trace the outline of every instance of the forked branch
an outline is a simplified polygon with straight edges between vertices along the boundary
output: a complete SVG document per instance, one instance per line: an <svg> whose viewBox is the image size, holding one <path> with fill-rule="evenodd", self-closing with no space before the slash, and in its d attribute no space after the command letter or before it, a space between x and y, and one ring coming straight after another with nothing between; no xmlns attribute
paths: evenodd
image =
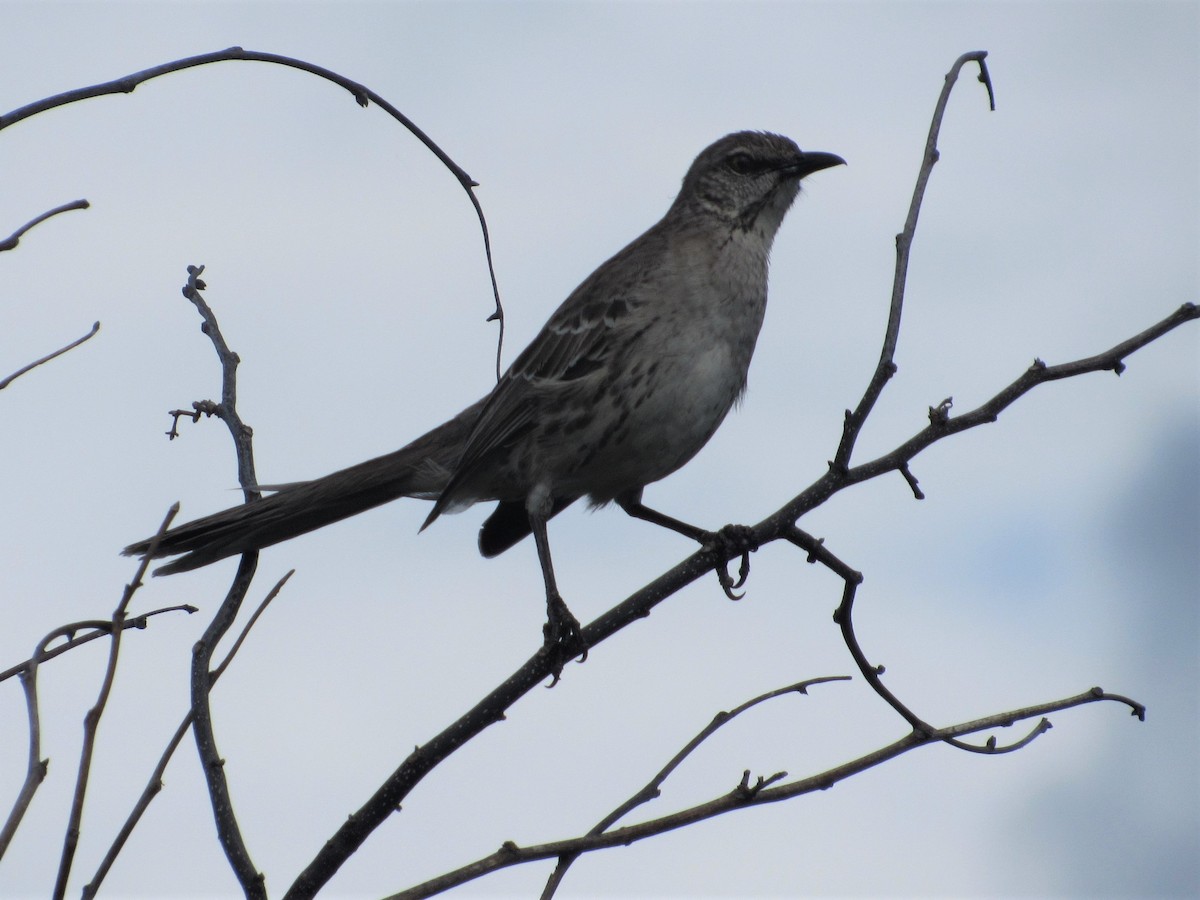
<svg viewBox="0 0 1200 900"><path fill-rule="evenodd" d="M593 831L580 837L522 847L507 841L495 852L458 869L390 896L386 900L416 900L434 895L504 868L549 859L573 859L584 853L627 845L736 810L782 801L829 788L838 783L920 747L1010 725L1031 718L1042 719L1050 713L1101 701L1131 703L1125 698L1093 688L1078 695L961 723L927 733L913 731L896 742L841 765L807 777L782 783L778 775L763 779L763 786L746 784L746 776L729 792L704 803L638 824L601 832ZM1046 730L1040 723L1035 730Z"/></svg>

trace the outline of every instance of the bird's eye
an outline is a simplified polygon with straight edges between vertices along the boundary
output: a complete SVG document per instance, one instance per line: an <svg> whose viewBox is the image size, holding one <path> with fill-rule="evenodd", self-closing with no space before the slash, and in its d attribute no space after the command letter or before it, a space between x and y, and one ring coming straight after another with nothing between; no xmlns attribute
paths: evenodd
<svg viewBox="0 0 1200 900"><path fill-rule="evenodd" d="M736 152L727 158L726 163L729 169L735 173L741 175L746 175L754 173L758 171L760 167L758 163L749 153L743 152Z"/></svg>

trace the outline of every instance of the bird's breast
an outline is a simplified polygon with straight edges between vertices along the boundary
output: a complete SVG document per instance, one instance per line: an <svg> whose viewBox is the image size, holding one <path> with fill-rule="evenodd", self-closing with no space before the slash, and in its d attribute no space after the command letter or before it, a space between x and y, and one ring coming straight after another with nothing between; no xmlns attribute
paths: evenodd
<svg viewBox="0 0 1200 900"><path fill-rule="evenodd" d="M756 322L743 320L724 328L714 328L717 317L651 324L603 373L596 373L595 390L584 391L574 404L570 420L544 436L545 459L557 457L569 462L554 478L557 491L590 495L595 502L603 502L669 475L690 460L712 436L744 388L757 328ZM565 455L553 452L565 440L578 448L578 453Z"/></svg>

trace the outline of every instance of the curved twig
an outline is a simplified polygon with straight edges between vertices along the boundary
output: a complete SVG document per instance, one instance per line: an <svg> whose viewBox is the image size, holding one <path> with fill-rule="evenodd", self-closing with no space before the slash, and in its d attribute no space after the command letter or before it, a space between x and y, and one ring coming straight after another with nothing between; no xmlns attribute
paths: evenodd
<svg viewBox="0 0 1200 900"><path fill-rule="evenodd" d="M26 701L30 736L26 779L0 834L0 858L1 860L47 771L49 761L40 758L40 716L37 692L37 675L40 664L74 646L97 637L110 634L113 627L112 620L84 620L57 627L39 641L31 658L5 672L5 676L20 675ZM51 650L46 649L53 641L66 637L66 644ZM79 631L87 631L85 638L76 638Z"/></svg>
<svg viewBox="0 0 1200 900"><path fill-rule="evenodd" d="M87 209L91 206L85 198L58 206L39 215L16 230L8 237L0 240L0 252L14 250L18 245L21 237L34 227L52 217L68 211Z"/></svg>
<svg viewBox="0 0 1200 900"><path fill-rule="evenodd" d="M78 622L63 626L52 632L55 637L69 636L67 641L51 649L39 651L38 655L8 668L0 672L0 682L21 674L33 665L39 665L81 645L109 634L113 623L105 619L95 622ZM148 620L152 617L170 612L181 611L191 614L197 612L197 608L188 604L182 604L156 609L124 620L120 626L124 629L143 629L148 627ZM82 635L77 633L86 630Z"/></svg>
<svg viewBox="0 0 1200 900"><path fill-rule="evenodd" d="M939 730L921 718L884 685L881 677L885 671L883 666L870 663L861 647L854 630L852 613L858 582L848 578L845 582L842 602L834 613L834 620L839 626L846 646L864 678L873 691L909 723L916 733L927 735L936 734ZM1024 737L1010 744L1000 746L993 736L982 745L972 744L951 736L941 738L945 743L965 751L987 754L997 754L1011 752L1027 745L1051 727L1049 722L1043 719Z"/></svg>
<svg viewBox="0 0 1200 900"><path fill-rule="evenodd" d="M921 165L903 230L896 237L896 260L889 316L879 362L864 394L855 410L846 412L843 435L832 464L836 469L848 468L855 442L867 418L887 383L896 371L894 357L898 339L911 248L926 187L934 165L940 157L937 142L946 106L961 68L969 62L976 62L980 69L979 80L986 85L991 111L995 109L994 91L985 62L987 51L972 51L959 56L947 74L933 114Z"/></svg>
<svg viewBox="0 0 1200 900"><path fill-rule="evenodd" d="M26 708L29 727L29 739L27 755L27 770L25 779L7 819L0 829L0 860L2 860L24 816L31 804L34 795L46 776L50 760L41 758L40 715L36 679L40 653L36 651L34 656L20 672L21 681L26 700ZM46 638L38 645L39 652L50 638Z"/></svg>
<svg viewBox="0 0 1200 900"><path fill-rule="evenodd" d="M340 86L350 92L359 106L364 107L373 102L395 119L429 149L456 178L469 197L479 220L495 306L487 321L497 320L499 327L495 365L497 382L500 378L502 350L505 331L505 318L494 267L488 226L480 203L473 189L479 185L416 124L376 92L333 71L302 60L271 53L247 50L236 46L221 50L172 61L109 81L61 93L32 103L0 116L0 130L32 116L63 105L105 95L133 92L139 85L154 78L195 67L225 61L250 61L281 65L310 73Z"/></svg>
<svg viewBox="0 0 1200 900"><path fill-rule="evenodd" d="M92 338L100 330L100 322L96 321L88 333L63 347L23 367L0 381L0 391L5 388L16 379L27 373L31 370L71 350Z"/></svg>

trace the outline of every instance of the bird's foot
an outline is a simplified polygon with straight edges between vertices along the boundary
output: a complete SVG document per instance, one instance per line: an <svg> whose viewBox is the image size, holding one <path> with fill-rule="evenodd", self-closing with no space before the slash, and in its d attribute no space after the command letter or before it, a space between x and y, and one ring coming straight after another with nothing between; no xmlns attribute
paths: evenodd
<svg viewBox="0 0 1200 900"><path fill-rule="evenodd" d="M735 592L746 584L750 571L749 554L757 550L758 544L752 528L748 526L730 524L715 532L709 532L703 542L705 549L718 553L724 560L734 553L741 556L737 581L733 579L728 570L728 562L724 561L716 567L716 572L723 591L728 598L735 601L742 599L746 594Z"/></svg>
<svg viewBox="0 0 1200 900"><path fill-rule="evenodd" d="M544 642L542 650L550 659L552 679L551 688L561 679L562 671L566 663L578 656L581 663L587 659L587 648L583 644L580 624L559 595L555 593L547 596L547 623L543 626Z"/></svg>

